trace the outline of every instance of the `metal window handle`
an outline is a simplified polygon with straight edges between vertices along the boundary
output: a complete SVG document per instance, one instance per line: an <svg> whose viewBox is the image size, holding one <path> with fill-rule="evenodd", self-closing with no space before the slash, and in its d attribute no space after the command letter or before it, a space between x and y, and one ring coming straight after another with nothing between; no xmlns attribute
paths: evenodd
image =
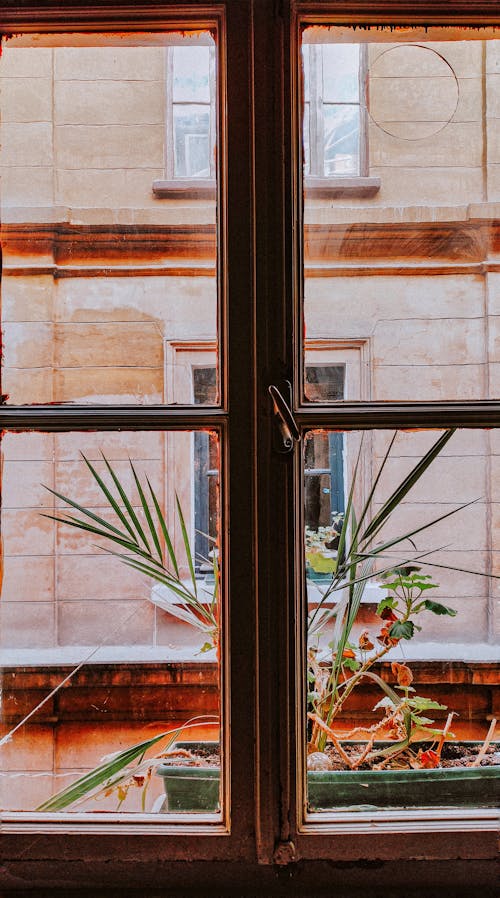
<svg viewBox="0 0 500 898"><path fill-rule="evenodd" d="M278 425L278 433L275 447L278 452L283 453L288 453L292 451L294 443L300 441L300 433L296 423L291 409L278 387L274 385L270 385L268 389L273 401L274 414ZM291 384L286 380L287 391L291 398Z"/></svg>

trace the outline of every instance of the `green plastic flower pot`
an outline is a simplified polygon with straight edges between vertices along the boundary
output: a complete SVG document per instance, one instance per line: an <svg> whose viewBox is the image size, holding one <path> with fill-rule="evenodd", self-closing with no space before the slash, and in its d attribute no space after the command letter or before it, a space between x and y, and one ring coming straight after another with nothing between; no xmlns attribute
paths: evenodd
<svg viewBox="0 0 500 898"><path fill-rule="evenodd" d="M192 767L185 765L176 766L168 764L162 764L157 769L157 774L163 778L166 798L161 808L161 813L172 812L216 812L219 806L220 767Z"/></svg>
<svg viewBox="0 0 500 898"><path fill-rule="evenodd" d="M308 771L308 802L310 810L321 810L350 807L360 808L373 807L377 808L400 807L435 807L439 806L458 807L495 807L498 803L500 771L500 766L472 768L445 768L412 770L346 771Z"/></svg>

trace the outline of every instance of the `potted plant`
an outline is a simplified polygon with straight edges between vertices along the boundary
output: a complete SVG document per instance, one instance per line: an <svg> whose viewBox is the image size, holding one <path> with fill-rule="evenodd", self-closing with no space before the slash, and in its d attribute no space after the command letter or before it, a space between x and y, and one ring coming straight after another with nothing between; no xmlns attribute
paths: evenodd
<svg viewBox="0 0 500 898"><path fill-rule="evenodd" d="M118 475L106 457L102 456L115 491L108 487L92 463L82 454L84 462L100 492L102 501L114 514L113 520L109 521L72 499L48 487L49 492L68 505L73 513L48 514L44 516L95 536L106 543L100 547L124 564L150 578L154 583L151 600L201 632L203 641L199 652L214 650L219 657L219 574L218 551L214 548L209 559L203 559L205 568L210 567L210 574L200 585L195 572L195 561L179 497L175 496L175 509L182 538L184 567L190 572L186 580L181 574L181 560L176 553L163 511L148 478L142 483L132 462L130 466L143 514L142 524ZM92 797L115 794L119 808L131 790L141 789L143 810L153 773L168 759L185 759L191 753L186 749L180 749L174 744L186 735L190 729L218 725L219 719L210 714L187 720L181 727L165 731L103 758L97 767L80 777L71 785L52 796L37 808L42 811L59 811ZM217 806L220 774L217 770L217 777L209 786L209 805ZM165 587L160 598L154 590L159 585ZM206 808L207 801L202 794L201 805Z"/></svg>
<svg viewBox="0 0 500 898"><path fill-rule="evenodd" d="M359 453L339 537L336 560L331 562L329 551L325 558L332 566L331 578L317 606L310 611L308 623L308 797L311 808L329 808L371 804L384 807L404 803L409 806L478 804L487 806L495 799L491 781L500 774L500 766L478 767L493 736L496 720L492 724L478 761L477 753L468 761L472 767L443 768L443 745L451 736L452 711L442 729L435 728L432 712L446 709L430 697L417 696L412 686L413 676L409 665L395 661L391 665L396 684L393 688L376 671L377 664L404 641L411 640L420 628L420 620L430 614L455 616L455 610L428 596L437 586L415 561L425 562L429 552L419 554L413 541L417 534L460 510L465 504L408 532L384 540L383 529L393 513L454 433L447 430L372 516L369 507L390 454L394 437L382 461L364 506L356 514L353 499L360 457ZM357 727L346 733L337 724L351 694L368 680L375 683L383 694L373 710L379 711L379 719L370 727ZM376 577L388 593L378 604L379 632L362 631L354 642L352 636L366 585L373 576L377 565ZM389 553L410 543L413 553L396 566L386 566ZM335 593L341 595L338 603L330 603ZM320 649L320 638L329 645L327 649Z"/></svg>
<svg viewBox="0 0 500 898"><path fill-rule="evenodd" d="M404 803L410 806L437 804L488 803L492 794L491 778L498 776L500 767L478 767L493 735L494 723L472 767L447 770L441 766L443 746L451 737L452 712L441 730L433 726L432 712L444 708L431 698L416 695L412 686L413 676L408 664L393 662L394 688L376 672L376 664L403 640L410 640L420 626L419 621L428 614L454 616L456 612L427 595L438 586L420 568L429 552L417 552L414 536L471 504L467 503L397 536L385 540L381 532L395 510L452 437L452 430L444 432L372 517L370 506L396 437L389 445L361 511L355 514L354 496L361 449L355 467L345 513L339 518L335 550L327 549L323 573L330 575L320 599L308 615L308 795L311 808L370 805L378 807ZM124 563L165 584L181 597L181 604L190 622L209 635L209 645L219 646L218 585L218 561L214 552L214 596L208 605L199 599L191 549L178 498L176 503L191 580L187 586L179 576L179 566L159 503L148 481L151 508L133 465L132 468L148 529L142 528L112 467L104 460L125 509L121 509L89 461L84 461L120 521L117 528L67 497L54 493L84 517L53 517L57 520L92 533L117 545L121 551L110 550ZM216 810L221 767L203 764L191 743L179 744L189 726L199 725L200 720L133 746L103 761L101 765L43 804L40 810L59 810L98 791L116 791L120 803L134 783L145 789L153 771L163 776L166 791L176 779L188 797L168 797L159 810ZM383 696L377 706L381 719L367 730L340 735L336 724L348 697L368 679L377 684ZM378 606L380 632L362 631L355 644L350 640L366 586L375 576L388 592ZM413 551L397 564L387 562L388 554L409 544ZM307 551L321 559L321 549L310 536ZM332 770L331 751L345 768ZM328 640L328 651L318 649L320 638ZM347 744L355 739L359 747ZM153 511L159 524L153 524Z"/></svg>

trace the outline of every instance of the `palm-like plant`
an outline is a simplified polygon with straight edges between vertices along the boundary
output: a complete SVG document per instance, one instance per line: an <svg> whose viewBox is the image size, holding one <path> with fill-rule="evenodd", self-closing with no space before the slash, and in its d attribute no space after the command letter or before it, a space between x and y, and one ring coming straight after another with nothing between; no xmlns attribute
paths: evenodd
<svg viewBox="0 0 500 898"><path fill-rule="evenodd" d="M83 460L115 518L112 523L74 500L48 487L49 492L78 512L79 517L67 513L43 515L51 519L91 534L119 548L100 547L126 565L168 588L165 595L156 601L172 614L202 631L207 638L202 650L219 647L219 568L216 549L212 552L213 589L201 596L195 572L195 562L179 498L176 493L176 513L181 531L185 560L189 575L187 584L181 575L181 562L174 549L174 544L158 499L146 475L146 488L142 485L133 463L129 461L146 524L142 525L122 482L106 457L102 456L116 491L115 496L90 461L82 454ZM120 805L132 784L141 788L143 810L151 773L186 729L207 725L214 726L218 721L217 717L205 716L187 721L181 728L160 733L103 759L100 764L39 806L40 811L58 811L87 798L115 792ZM175 601L168 600L168 590L175 596ZM154 747L154 755L147 754Z"/></svg>
<svg viewBox="0 0 500 898"><path fill-rule="evenodd" d="M82 458L115 518L112 523L74 500L48 487L49 492L78 512L80 517L68 514L47 514L43 516L86 532L118 548L100 547L123 563L168 588L165 595L153 597L153 601L174 615L204 632L207 639L202 650L219 647L219 569L216 549L212 553L211 565L214 577L213 591L199 586L195 573L195 561L180 502L176 493L176 513L182 536L186 566L189 572L188 581L182 578L180 570L181 566L158 499L147 475L146 486L142 485L133 463L129 461L145 521L143 526L123 485L107 458L101 455L116 490L115 496L90 461L82 453ZM175 601L169 601L169 592L175 596Z"/></svg>
<svg viewBox="0 0 500 898"><path fill-rule="evenodd" d="M309 680L312 687L312 710L308 715L313 721L311 747L323 752L328 739L335 741L332 725L353 689L365 676L376 681L396 708L403 702L370 667L379 660L402 638L412 638L415 627L411 617L424 610L439 614L456 614L453 610L436 602L427 600L408 604L399 615L395 614L383 633L381 646L369 658L360 646L357 650L348 641L358 614L366 585L375 573L379 578L393 571L395 563L388 553L407 543L412 549L411 557L399 560L398 568L416 561L425 562L425 558L438 550L418 553L413 537L473 503L468 502L419 526L388 539L381 538L381 531L404 499L448 443L455 430L450 429L444 432L395 489L372 517L370 508L397 434L394 434L359 514L355 513L354 498L362 449L358 453L338 542L337 557L332 566L331 578L316 608L311 611L308 621L309 651ZM311 640L330 627L329 658L327 664L319 663ZM460 568L437 564L432 560L432 566L470 573L479 573ZM336 591L341 593L341 599L331 608L327 601Z"/></svg>

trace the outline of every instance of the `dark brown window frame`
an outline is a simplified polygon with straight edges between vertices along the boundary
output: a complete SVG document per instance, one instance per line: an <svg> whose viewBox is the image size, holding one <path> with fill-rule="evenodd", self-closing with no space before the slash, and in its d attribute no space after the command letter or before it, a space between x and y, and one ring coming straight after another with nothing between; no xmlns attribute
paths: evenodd
<svg viewBox="0 0 500 898"><path fill-rule="evenodd" d="M301 251L292 237L291 220L300 218L299 183L291 149L297 136L296 113L292 130L275 114L284 96L286 107L293 108L293 89L281 66L281 53L294 62L294 12L317 17L317 4L297 3L296 10L267 0L256 0L252 5L254 33L254 110L258 109L253 156L255 187L251 190L249 147L242 156L242 140L228 131L228 154L239 156L227 179L228 282L232 305L226 326L235 339L228 343L230 417L223 410L46 407L0 408L1 428L53 430L126 427L133 429L217 426L228 432L231 451L228 463L229 500L242 514L232 516L229 563L239 595L231 610L229 639L235 656L226 663L232 683L232 835L166 830L143 837L122 827L122 833L98 834L85 826L75 833L28 831L20 825L1 835L4 895L28 882L41 895L84 885L90 890L126 886L130 889L200 887L220 895L220 884L238 891L266 889L269 894L311 887L348 894L357 888L406 886L410 877L425 890L439 883L469 895L471 886L488 896L496 850L496 833L457 826L431 832L404 826L378 837L354 831L332 836L319 825L306 833L298 829L295 755L298 714L293 684L301 679L293 593L294 569L299 560L291 541L295 518L290 496L298 481L298 466L272 453L273 438L267 384L289 377L300 352L292 337L301 313L289 300L300 295L297 281ZM442 426L489 427L500 425L500 402L371 404L361 402L314 409L297 404L296 415L301 427L369 428ZM132 27L133 16L140 17L141 26L161 29L172 13L172 3L70 3L21 3L0 5L3 32ZM325 20L341 23L494 24L498 21L498 0L424 0L417 8L405 0L341 0L320 5ZM227 4L228 71L240 71L245 42L237 39L250 28L250 5L244 1ZM251 112L245 91L230 83L227 109L244 133ZM187 11L200 18L207 5L193 0ZM248 768L256 744L255 790ZM248 522L260 522L255 541L248 538ZM260 435L254 460L249 452L256 431ZM243 352L255 333L256 355ZM247 298L255 292L258 299L252 312ZM260 563L254 584L253 573L256 556Z"/></svg>

